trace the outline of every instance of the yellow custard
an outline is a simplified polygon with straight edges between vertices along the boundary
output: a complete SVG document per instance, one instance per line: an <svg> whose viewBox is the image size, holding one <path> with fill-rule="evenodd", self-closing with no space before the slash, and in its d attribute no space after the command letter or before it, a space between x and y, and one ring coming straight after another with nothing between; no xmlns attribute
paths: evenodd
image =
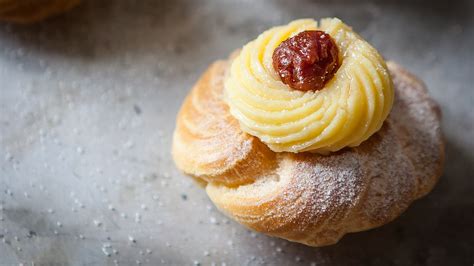
<svg viewBox="0 0 474 266"><path fill-rule="evenodd" d="M295 152L310 151L324 154L345 148L357 146L379 130L390 111L394 100L393 85L385 61L376 50L349 27L337 18L321 19L320 25L312 19L304 19L293 21L287 25L271 28L243 47L240 53L234 60L225 81L225 97L232 115L238 120L243 131L258 138L276 152ZM305 30L320 30L329 34L338 46L339 52L339 68L332 79L320 90L303 91L295 90L283 83L273 67L272 54L281 42Z"/></svg>

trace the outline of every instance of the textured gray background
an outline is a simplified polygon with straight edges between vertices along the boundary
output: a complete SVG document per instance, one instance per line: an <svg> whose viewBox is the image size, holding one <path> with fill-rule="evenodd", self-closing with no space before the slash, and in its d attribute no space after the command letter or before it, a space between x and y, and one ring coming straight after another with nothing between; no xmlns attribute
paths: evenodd
<svg viewBox="0 0 474 266"><path fill-rule="evenodd" d="M109 1L87 1L70 13L33 26L0 25L0 265L36 262L40 265L148 264L193 265L329 265L472 265L474 261L474 165L473 54L474 42L474 1L372 1L223 1L213 0ZM433 97L441 103L447 155L445 173L432 193L414 204L398 220L378 229L346 236L336 245L323 248L311 248L251 232L218 213L201 189L175 169L169 154L175 115L186 93L210 62L224 57L268 27L303 17L319 17L338 16L367 38L384 56L402 64L425 80Z"/></svg>

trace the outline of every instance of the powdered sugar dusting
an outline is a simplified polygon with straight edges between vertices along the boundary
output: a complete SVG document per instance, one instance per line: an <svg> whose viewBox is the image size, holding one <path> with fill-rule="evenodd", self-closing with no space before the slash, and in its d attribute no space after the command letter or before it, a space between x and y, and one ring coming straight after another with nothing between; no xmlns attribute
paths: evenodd
<svg viewBox="0 0 474 266"><path fill-rule="evenodd" d="M391 114L380 131L358 147L324 156L306 153L273 153L257 139L242 133L226 107L218 105L222 103L222 84L218 82L208 86L198 83L191 94L199 93L202 97L194 98L193 104L203 108L200 112L190 113L194 121L207 120L205 125L218 125L215 129L202 127L196 122L190 127L181 126L183 119L192 120L180 114L174 142L175 159L179 167L192 175L197 166L183 163L186 157L178 158L177 154L185 154L180 149L186 147L188 153L199 151L205 159L213 162L199 165L206 173L203 178L208 182L206 189L210 197L219 208L240 222L258 231L315 246L335 243L346 233L369 229L387 223L404 211L413 200L429 192L436 182L441 170L443 154L439 117L435 105L429 97L424 86L395 64L388 64L396 89L396 99ZM221 65L221 71L213 74L220 76L211 80L220 80L225 70L225 65ZM184 104L182 113L195 107ZM195 134L189 138L183 136L193 129ZM206 134L206 138L197 138L198 134ZM203 154L205 150L212 154Z"/></svg>

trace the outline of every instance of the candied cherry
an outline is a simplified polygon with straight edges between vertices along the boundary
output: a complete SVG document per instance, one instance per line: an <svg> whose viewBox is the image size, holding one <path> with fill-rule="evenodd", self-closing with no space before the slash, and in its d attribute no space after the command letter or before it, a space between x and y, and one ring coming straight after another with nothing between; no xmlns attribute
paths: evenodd
<svg viewBox="0 0 474 266"><path fill-rule="evenodd" d="M335 42L330 35L323 31L315 30L304 31L282 42L274 51L272 57L274 69L279 75L283 83L294 89L303 91L314 90L319 90L323 88L326 82L332 78L339 67L338 55L339 51Z"/></svg>

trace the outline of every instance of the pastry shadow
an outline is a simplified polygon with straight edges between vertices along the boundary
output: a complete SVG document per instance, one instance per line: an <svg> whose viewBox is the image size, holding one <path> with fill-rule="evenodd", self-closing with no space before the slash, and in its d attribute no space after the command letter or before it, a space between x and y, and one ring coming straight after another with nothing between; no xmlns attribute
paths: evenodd
<svg viewBox="0 0 474 266"><path fill-rule="evenodd" d="M200 35L206 40L206 29L187 19L180 21L176 21L177 18L190 18L195 7L186 0L169 0L155 1L151 0L139 1L129 1L83 0L78 6L65 13L55 16L34 24L16 24L4 22L0 22L0 39L8 47L15 49L22 49L24 53L40 58L46 56L64 57L70 60L79 60L83 62L90 62L123 56L148 55L158 56L165 55L166 60L174 55L176 60L188 51L187 47L195 41L194 35Z"/></svg>
<svg viewBox="0 0 474 266"><path fill-rule="evenodd" d="M346 0L312 2L308 1L303 5L294 7L286 2L276 2L277 7L283 11L285 16L278 20L272 20L271 24L254 16L240 24L222 14L220 8L199 10L203 5L190 0L130 1L83 0L78 6L69 11L36 24L22 25L0 22L0 41L7 43L6 47L21 49L38 57L49 54L65 57L70 60L93 61L104 58L114 58L124 56L153 56L167 65L185 61L190 68L195 69L195 62L207 63L219 57L224 58L229 51L237 47L220 47L219 43L209 43L209 40L218 40L215 35L233 39L244 40L262 31L261 24L268 26L286 22L292 18L337 16L346 19L365 35L371 36L381 29L368 27L372 24L379 24L383 10L390 10L397 13L401 20L413 22L423 32L444 31L453 26L449 22L460 24L470 19L470 9L465 0L453 5L445 5L445 2L437 1L398 1L392 0L370 5L363 5ZM425 47L427 42L419 42L425 46L412 50L417 51ZM346 6L351 8L341 8L341 4ZM421 13L424 20L418 19ZM216 56L209 59L209 54ZM431 8L426 8L428 3ZM205 51L202 56L200 51Z"/></svg>
<svg viewBox="0 0 474 266"><path fill-rule="evenodd" d="M315 262L319 265L363 265L373 263L377 265L466 265L470 263L471 252L474 247L474 239L468 235L472 235L472 224L474 224L474 213L470 212L474 203L473 197L474 191L472 176L474 172L474 156L454 141L445 138L446 156L444 173L431 193L415 202L399 217L384 226L367 231L347 234L335 245L317 248L308 247L300 244L274 239L270 241L277 241L279 246L285 245L284 251L281 256L286 256L293 261L296 255L305 263Z"/></svg>

